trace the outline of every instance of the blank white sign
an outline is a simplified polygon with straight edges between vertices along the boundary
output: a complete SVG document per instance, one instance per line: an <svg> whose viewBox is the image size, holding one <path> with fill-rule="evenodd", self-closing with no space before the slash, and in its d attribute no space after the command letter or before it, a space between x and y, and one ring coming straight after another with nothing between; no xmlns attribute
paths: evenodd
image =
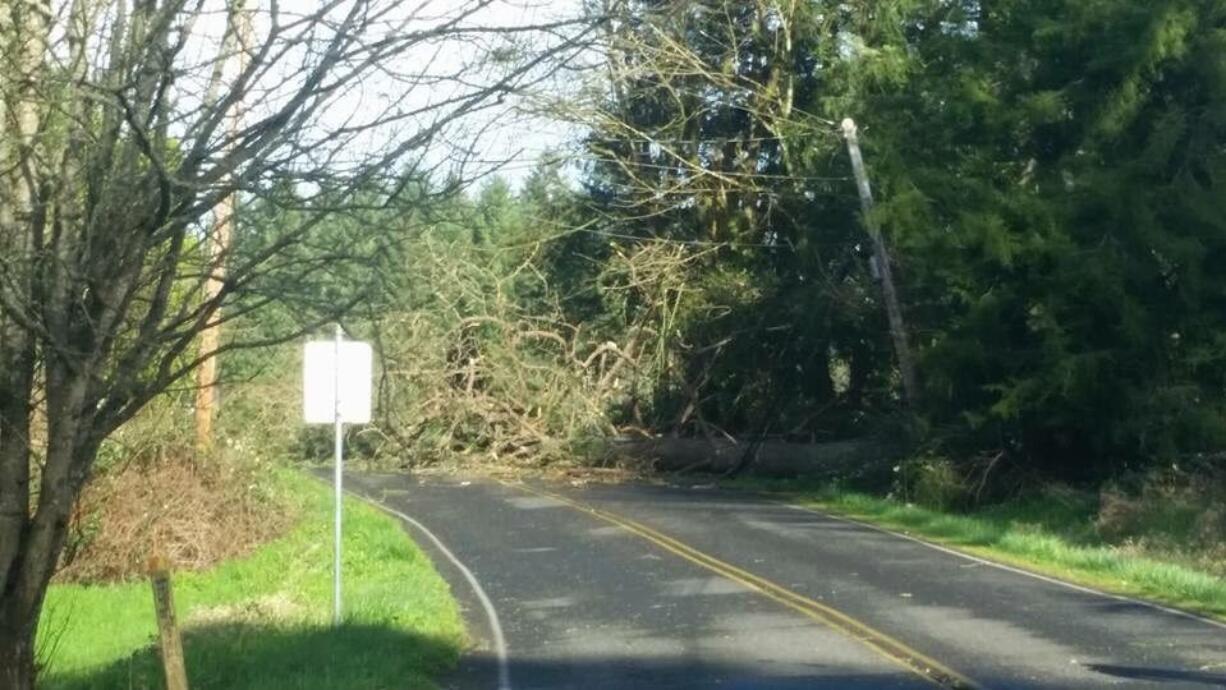
<svg viewBox="0 0 1226 690"><path fill-rule="evenodd" d="M364 424L369 422L371 416L372 349L368 343L353 341L342 341L339 345L339 373L336 368L338 345L333 341L315 341L306 343L304 354L304 385L303 408L305 421L309 424L333 424L337 413L336 384L339 383L339 410L341 421L348 424Z"/></svg>

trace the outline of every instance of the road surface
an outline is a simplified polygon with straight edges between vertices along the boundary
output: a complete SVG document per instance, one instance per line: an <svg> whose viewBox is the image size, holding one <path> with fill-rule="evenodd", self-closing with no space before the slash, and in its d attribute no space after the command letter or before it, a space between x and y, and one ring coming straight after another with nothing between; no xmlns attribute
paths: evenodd
<svg viewBox="0 0 1226 690"><path fill-rule="evenodd" d="M410 520L460 600L478 647L444 686L465 690L508 688L516 690L698 689L900 688L969 687L988 689L1123 688L1192 689L1226 687L1226 627L1141 603L1078 589L954 554L897 535L737 492L638 484L575 486L542 483L506 484L486 479L416 479L401 475L354 475L348 479L351 490Z"/></svg>

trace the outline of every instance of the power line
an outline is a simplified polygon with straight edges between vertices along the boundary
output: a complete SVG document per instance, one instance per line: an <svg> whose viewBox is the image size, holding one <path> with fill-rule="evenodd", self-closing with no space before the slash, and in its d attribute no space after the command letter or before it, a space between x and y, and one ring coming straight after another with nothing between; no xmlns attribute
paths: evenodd
<svg viewBox="0 0 1226 690"><path fill-rule="evenodd" d="M560 162L580 161L615 164L624 163L628 167L635 167L659 170L693 171L696 176L724 177L784 181L850 182L854 178L850 176L822 176L713 170L698 166L674 165L640 162L628 162L621 159L606 157L577 155L561 158L551 159L547 157L531 158L479 159L465 159L465 163L497 166L501 170L516 171L533 169L544 164Z"/></svg>

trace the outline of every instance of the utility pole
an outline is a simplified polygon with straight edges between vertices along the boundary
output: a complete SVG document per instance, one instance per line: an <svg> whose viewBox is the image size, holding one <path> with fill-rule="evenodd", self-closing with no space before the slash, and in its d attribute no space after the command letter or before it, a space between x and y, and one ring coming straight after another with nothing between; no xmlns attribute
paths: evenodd
<svg viewBox="0 0 1226 690"><path fill-rule="evenodd" d="M220 346L221 336L219 320L221 315L220 309L215 309L211 317L214 324L203 330L200 336L200 353L206 357L196 372L195 434L197 451L204 454L213 448L213 423L218 405L218 365L215 353ZM204 286L206 303L216 300L220 295L225 279L225 263L232 244L238 203L236 190L232 190L214 207L212 228L205 240L209 256L208 273ZM237 45L238 75L246 70L252 35L251 18L243 0L235 0L231 8L231 30L223 42L221 60L214 75L212 87L218 86L230 52ZM232 142L240 131L243 113L241 103L236 101L228 114L228 134ZM209 94L205 101L215 102L216 92Z"/></svg>
<svg viewBox="0 0 1226 690"><path fill-rule="evenodd" d="M891 336L901 375L906 399L909 406L914 407L919 401L918 381L896 288L893 280L890 259L884 238L873 214L874 202L871 189L859 143L857 126L853 119L847 118L842 121L842 129L847 145L858 189L865 226L873 245L873 254L880 281L888 319Z"/></svg>

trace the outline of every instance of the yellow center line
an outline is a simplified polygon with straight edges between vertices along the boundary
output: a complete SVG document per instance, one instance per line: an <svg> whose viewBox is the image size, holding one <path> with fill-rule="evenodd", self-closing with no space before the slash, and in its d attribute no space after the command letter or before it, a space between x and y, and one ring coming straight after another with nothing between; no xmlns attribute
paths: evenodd
<svg viewBox="0 0 1226 690"><path fill-rule="evenodd" d="M673 554L738 583L817 622L846 635L867 646L875 652L940 687L958 690L978 690L981 686L959 673L888 635L829 606L804 596L764 578L727 563L631 519L580 503L558 494L525 485L503 482L505 486L514 487L532 494L557 501L569 507L622 528Z"/></svg>

